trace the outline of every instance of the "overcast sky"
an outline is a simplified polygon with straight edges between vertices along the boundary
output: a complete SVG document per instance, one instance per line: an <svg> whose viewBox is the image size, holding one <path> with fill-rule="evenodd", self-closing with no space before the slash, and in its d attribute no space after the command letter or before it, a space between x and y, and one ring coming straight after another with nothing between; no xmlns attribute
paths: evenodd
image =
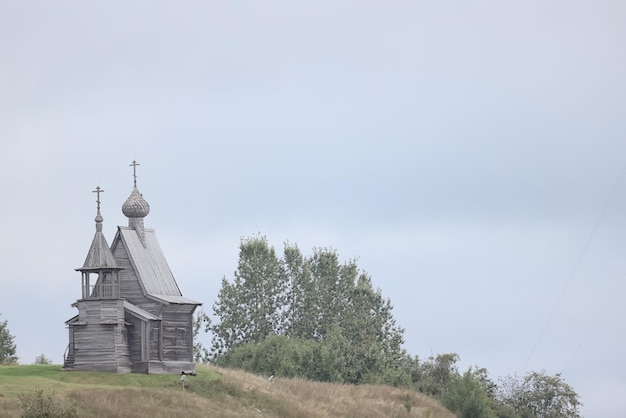
<svg viewBox="0 0 626 418"><path fill-rule="evenodd" d="M184 296L200 301L210 313L223 276L233 278L240 239L261 232L280 253L285 240L295 243L308 255L314 247L335 247L343 261L354 257L394 306L395 317L405 329L406 350L421 357L451 352L461 355L461 369L476 365L487 368L492 378L534 370L560 374L581 395L585 417L618 418L626 413L622 398L626 390L626 283L626 1L372 1L364 0L176 2L148 1L4 1L0 2L0 272L0 311L16 338L21 363L32 363L41 352L60 364L68 337L63 323L78 312L70 306L80 295L80 274L74 271L83 262L95 231L95 186L101 186L105 234L110 244L117 226L128 224L120 209L132 190L132 160L138 160L138 187L152 207L145 226L154 228Z"/></svg>

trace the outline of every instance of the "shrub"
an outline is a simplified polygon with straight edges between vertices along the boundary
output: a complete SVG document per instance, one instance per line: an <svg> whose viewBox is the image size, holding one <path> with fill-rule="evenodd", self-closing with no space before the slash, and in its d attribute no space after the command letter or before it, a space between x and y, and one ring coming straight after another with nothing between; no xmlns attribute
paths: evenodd
<svg viewBox="0 0 626 418"><path fill-rule="evenodd" d="M34 393L19 396L22 409L22 418L40 418L44 417L49 418L74 418L79 416L74 405L65 406L55 395L53 391L51 390L46 393L41 389L37 389Z"/></svg>
<svg viewBox="0 0 626 418"><path fill-rule="evenodd" d="M34 364L43 365L47 365L52 364L52 360L49 358L43 353L36 357L35 362Z"/></svg>

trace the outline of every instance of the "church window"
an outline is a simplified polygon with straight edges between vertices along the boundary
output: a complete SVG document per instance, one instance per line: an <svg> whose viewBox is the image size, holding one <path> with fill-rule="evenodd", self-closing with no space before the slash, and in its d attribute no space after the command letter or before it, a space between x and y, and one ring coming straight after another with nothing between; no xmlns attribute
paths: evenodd
<svg viewBox="0 0 626 418"><path fill-rule="evenodd" d="M187 331L187 327L181 328L176 328L176 345L185 344L186 340Z"/></svg>

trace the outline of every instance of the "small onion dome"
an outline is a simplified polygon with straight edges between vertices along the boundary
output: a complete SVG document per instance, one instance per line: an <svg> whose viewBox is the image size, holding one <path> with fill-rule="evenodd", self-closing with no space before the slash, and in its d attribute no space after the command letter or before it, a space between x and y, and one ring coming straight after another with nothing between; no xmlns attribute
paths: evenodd
<svg viewBox="0 0 626 418"><path fill-rule="evenodd" d="M96 231L101 232L102 230L102 226L103 218L99 212L98 210L98 213L96 217L95 216L96 227Z"/></svg>
<svg viewBox="0 0 626 418"><path fill-rule="evenodd" d="M150 206L135 186L131 193L131 194L122 207L122 211L125 216L129 218L143 218L148 215L150 210Z"/></svg>

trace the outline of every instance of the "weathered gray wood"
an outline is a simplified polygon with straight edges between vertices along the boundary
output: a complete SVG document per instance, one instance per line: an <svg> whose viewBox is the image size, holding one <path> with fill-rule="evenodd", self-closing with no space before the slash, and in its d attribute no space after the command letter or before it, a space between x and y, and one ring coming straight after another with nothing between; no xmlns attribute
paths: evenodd
<svg viewBox="0 0 626 418"><path fill-rule="evenodd" d="M78 308L78 315L66 322L69 332L69 345L64 367L76 370L98 370L118 372L167 373L193 370L193 352L192 329L193 313L199 303L183 297L157 240L154 230L143 228L143 217L149 213L149 206L135 187L122 209L129 218L129 227L119 227L110 249L102 233L102 220L99 209L99 194L102 190L98 188L98 213L96 217L96 233L81 272L82 298L72 305Z"/></svg>

